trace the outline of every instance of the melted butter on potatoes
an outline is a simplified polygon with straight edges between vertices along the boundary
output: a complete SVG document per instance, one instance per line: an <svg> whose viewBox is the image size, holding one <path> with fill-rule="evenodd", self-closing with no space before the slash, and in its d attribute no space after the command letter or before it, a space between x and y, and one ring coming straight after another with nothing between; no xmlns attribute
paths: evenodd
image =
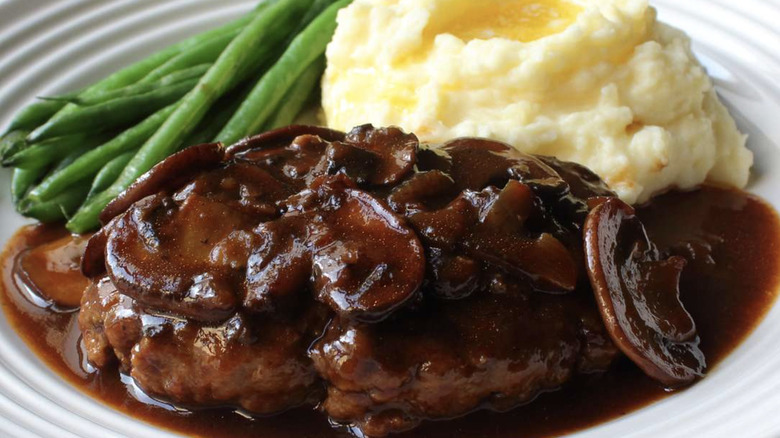
<svg viewBox="0 0 780 438"><path fill-rule="evenodd" d="M690 50L690 40L684 33L657 21L655 11L643 0L357 0L339 13L337 32L327 50L328 66L323 82L323 104L329 127L347 129L358 124L397 125L433 143L464 136L480 136L504 141L526 152L550 155L584 164L599 174L628 202L643 202L654 194L672 187L691 188L706 180L742 187L747 181L753 156L745 147L745 139L716 95L711 82Z"/></svg>
<svg viewBox="0 0 780 438"><path fill-rule="evenodd" d="M564 30L573 20L581 9L578 5L562 0L505 0L490 3L490 7L485 7L483 3L473 1L441 2L440 6L424 30L424 39L433 41L438 34L448 33L465 41L476 39L488 39L497 37L526 42L532 41Z"/></svg>

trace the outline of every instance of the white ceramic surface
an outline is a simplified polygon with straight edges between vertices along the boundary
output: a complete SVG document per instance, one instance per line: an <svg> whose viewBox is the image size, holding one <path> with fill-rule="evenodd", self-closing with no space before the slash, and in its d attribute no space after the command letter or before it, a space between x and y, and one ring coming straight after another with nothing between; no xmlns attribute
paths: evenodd
<svg viewBox="0 0 780 438"><path fill-rule="evenodd" d="M14 111L35 96L67 91L87 84L174 41L229 20L252 7L253 0L230 1L198 0L76 1L0 0L0 127L5 126ZM750 189L780 209L780 8L780 0L656 0L661 19L686 30L695 40L695 50L716 80L719 91L745 132L750 134L749 146L756 154L756 165ZM737 350L694 387L624 417L573 435L579 438L610 437L780 437L780 303L773 308L760 326ZM0 318L0 437L95 438L126 437L173 437L171 433L161 431L107 408L62 382L32 354L2 318ZM0 174L0 242L4 242L25 221L14 213L8 197L9 173L3 170Z"/></svg>

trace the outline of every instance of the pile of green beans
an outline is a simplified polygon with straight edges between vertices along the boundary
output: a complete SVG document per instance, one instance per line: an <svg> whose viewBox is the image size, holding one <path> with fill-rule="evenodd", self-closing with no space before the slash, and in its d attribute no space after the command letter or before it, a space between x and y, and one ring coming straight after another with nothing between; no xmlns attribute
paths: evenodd
<svg viewBox="0 0 780 438"><path fill-rule="evenodd" d="M181 148L204 142L220 141L227 146L244 137L291 123L317 93L318 83L324 69L324 51L335 30L337 11L349 4L350 0L262 0L254 10L240 19L175 44L123 69L80 91L39 99L17 113L0 139L0 164L14 169L11 184L12 198L18 212L43 222L64 221L68 229L75 233L89 232L99 227L98 217L104 207L151 167Z"/></svg>

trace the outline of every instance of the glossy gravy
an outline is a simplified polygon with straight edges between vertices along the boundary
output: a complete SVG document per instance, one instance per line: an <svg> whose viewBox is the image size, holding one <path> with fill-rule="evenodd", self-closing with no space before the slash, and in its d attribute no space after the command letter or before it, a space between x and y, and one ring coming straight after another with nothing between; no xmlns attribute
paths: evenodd
<svg viewBox="0 0 780 438"><path fill-rule="evenodd" d="M755 197L744 192L706 187L694 192L673 192L657 198L638 212L651 237L662 248L689 258L681 283L682 300L696 322L701 341L710 369L729 353L751 332L774 302L780 285L780 221L773 209ZM95 371L85 363L80 348L76 311L73 307L56 305L39 297L27 286L30 276L37 278L43 290L54 284L62 285L57 301L61 303L76 303L84 278L72 274L80 241L70 241L64 230L57 227L29 227L20 230L8 244L2 256L2 304L6 317L34 352L68 382L112 407L149 423L187 435L209 437L327 437L350 436L347 431L332 429L325 416L311 409L295 409L277 416L251 419L226 409L189 411L173 408L146 398L115 370ZM626 359L619 359L608 373L579 377L562 389L540 395L534 402L506 413L481 411L455 420L428 422L398 437L445 437L458 436L481 437L536 437L565 434L622 416L669 394ZM48 249L28 256L31 249L49 244ZM47 274L31 271L46 266ZM59 245L50 243L63 238Z"/></svg>

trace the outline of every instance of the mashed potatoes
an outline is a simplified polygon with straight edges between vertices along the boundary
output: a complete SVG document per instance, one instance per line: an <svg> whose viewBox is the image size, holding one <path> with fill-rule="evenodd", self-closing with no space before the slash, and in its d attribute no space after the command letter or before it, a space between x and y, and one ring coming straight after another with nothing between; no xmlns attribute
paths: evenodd
<svg viewBox="0 0 780 438"><path fill-rule="evenodd" d="M397 125L430 142L442 142L458 136L482 136L504 141L526 152L550 155L584 164L599 174L628 202L643 202L656 193L672 187L690 188L707 180L741 187L746 184L753 158L734 122L714 92L711 82L690 51L690 40L682 32L656 21L655 11L643 0L358 0L340 13L338 29L327 51L328 65L323 82L323 104L328 125L342 130L368 122L380 125Z"/></svg>

